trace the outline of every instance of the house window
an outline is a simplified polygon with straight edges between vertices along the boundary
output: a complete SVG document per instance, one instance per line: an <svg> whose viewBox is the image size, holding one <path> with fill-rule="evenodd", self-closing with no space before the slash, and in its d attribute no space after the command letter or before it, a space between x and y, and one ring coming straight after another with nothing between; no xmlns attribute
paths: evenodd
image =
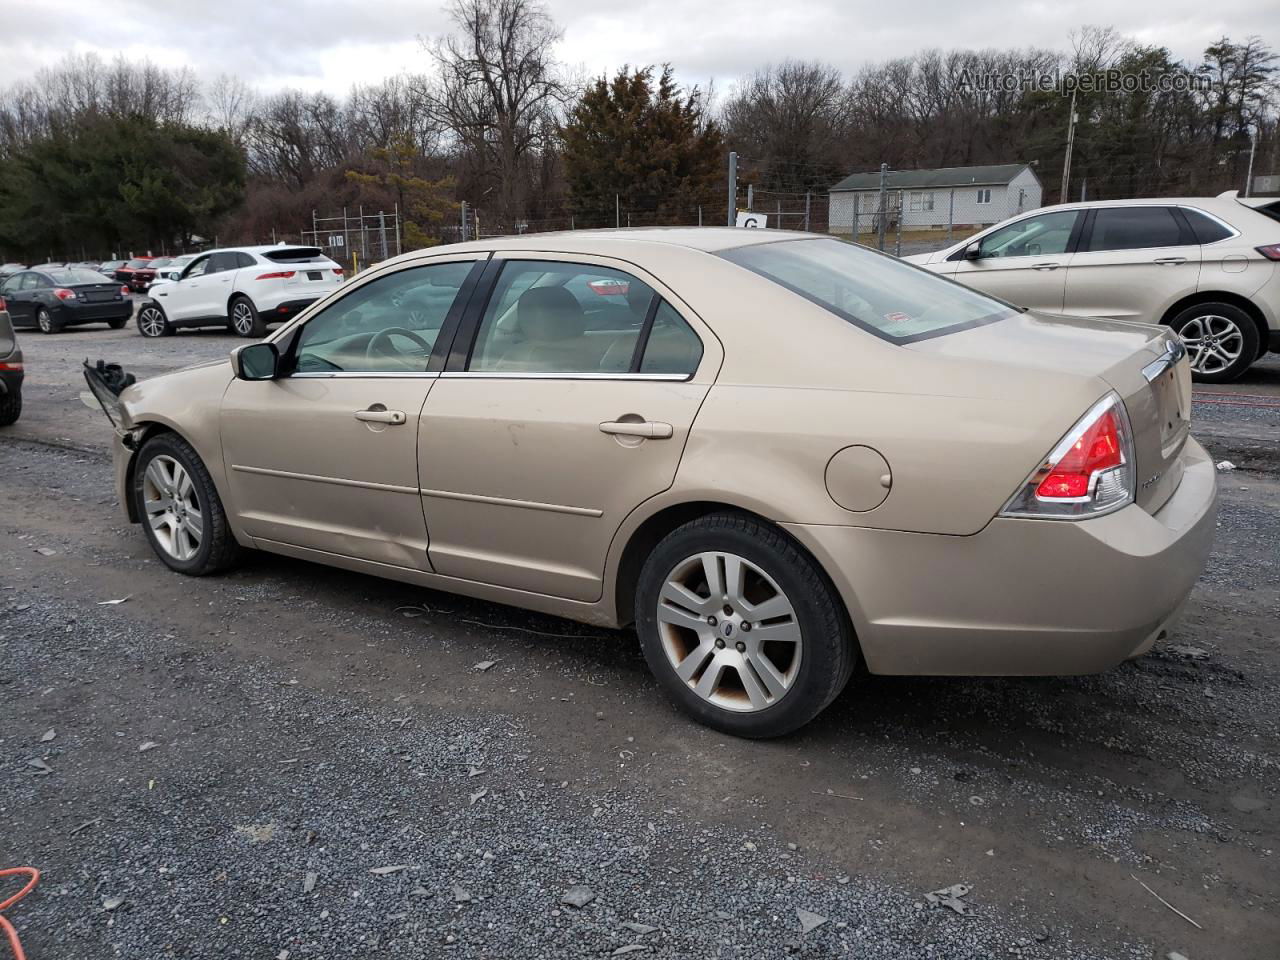
<svg viewBox="0 0 1280 960"><path fill-rule="evenodd" d="M931 192L912 192L909 197L909 210L913 212L927 212L934 210L934 194Z"/></svg>
<svg viewBox="0 0 1280 960"><path fill-rule="evenodd" d="M991 191L989 188L977 189L977 194L976 203L982 205L991 203Z"/></svg>

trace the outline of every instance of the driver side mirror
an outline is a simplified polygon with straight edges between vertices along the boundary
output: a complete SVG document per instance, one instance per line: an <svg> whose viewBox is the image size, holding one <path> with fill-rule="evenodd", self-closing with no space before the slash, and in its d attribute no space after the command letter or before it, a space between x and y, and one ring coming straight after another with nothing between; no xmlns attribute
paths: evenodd
<svg viewBox="0 0 1280 960"><path fill-rule="evenodd" d="M248 381L262 381L275 379L278 373L279 355L276 345L270 342L262 342L238 347L231 352L232 369L237 378Z"/></svg>
<svg viewBox="0 0 1280 960"><path fill-rule="evenodd" d="M981 259L981 245L979 241L974 241L966 246L963 253L964 259L974 261Z"/></svg>

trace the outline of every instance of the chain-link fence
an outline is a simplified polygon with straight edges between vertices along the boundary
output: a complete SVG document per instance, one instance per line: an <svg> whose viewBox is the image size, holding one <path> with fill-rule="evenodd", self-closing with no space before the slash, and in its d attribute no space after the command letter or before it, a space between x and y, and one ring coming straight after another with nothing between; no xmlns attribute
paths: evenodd
<svg viewBox="0 0 1280 960"><path fill-rule="evenodd" d="M403 248L401 217L398 210L369 212L360 207L355 213L344 209L340 215L321 216L313 211L311 230L303 229L299 235L301 244L319 247L328 257L341 264L352 274L367 266L400 254Z"/></svg>

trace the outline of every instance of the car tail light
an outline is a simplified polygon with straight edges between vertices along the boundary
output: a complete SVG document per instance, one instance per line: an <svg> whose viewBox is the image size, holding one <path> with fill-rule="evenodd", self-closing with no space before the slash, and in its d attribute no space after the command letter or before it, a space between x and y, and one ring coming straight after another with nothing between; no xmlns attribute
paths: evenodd
<svg viewBox="0 0 1280 960"><path fill-rule="evenodd" d="M23 364L20 362L5 361L7 362L0 362L0 370L13 371L23 371Z"/></svg>
<svg viewBox="0 0 1280 960"><path fill-rule="evenodd" d="M271 272L260 275L255 279L259 280L280 279L287 279L295 276L296 271L280 271L278 272Z"/></svg>
<svg viewBox="0 0 1280 960"><path fill-rule="evenodd" d="M344 269L341 267L335 267L331 269L336 276L342 276L344 273Z"/></svg>
<svg viewBox="0 0 1280 960"><path fill-rule="evenodd" d="M0 297L0 312L3 312L7 310L7 306L3 297Z"/></svg>
<svg viewBox="0 0 1280 960"><path fill-rule="evenodd" d="M1135 474L1132 431L1123 403L1113 391L1092 407L1063 438L1029 477L1001 511L1002 515L1051 519L1080 519L1110 512L1133 502Z"/></svg>
<svg viewBox="0 0 1280 960"><path fill-rule="evenodd" d="M76 293L71 290L63 288L56 288L51 292L58 298L62 300L72 300L76 299Z"/></svg>
<svg viewBox="0 0 1280 960"><path fill-rule="evenodd" d="M120 292L121 296L128 296L130 292L130 289L127 285L120 288Z"/></svg>
<svg viewBox="0 0 1280 960"><path fill-rule="evenodd" d="M1267 259L1275 261L1280 261L1280 243L1261 246L1254 248Z"/></svg>

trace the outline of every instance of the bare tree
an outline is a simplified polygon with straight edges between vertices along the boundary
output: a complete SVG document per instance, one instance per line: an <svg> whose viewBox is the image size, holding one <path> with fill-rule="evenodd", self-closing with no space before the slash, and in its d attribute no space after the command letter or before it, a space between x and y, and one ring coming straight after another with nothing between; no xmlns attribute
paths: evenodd
<svg viewBox="0 0 1280 960"><path fill-rule="evenodd" d="M475 166L475 179L496 189L499 215L507 225L524 212L531 161L540 150L552 146L553 123L547 123L562 111L569 94L552 50L562 36L539 0L453 0L449 11L459 33L439 40L430 48L438 70L438 84L429 100L436 119L453 132L463 153Z"/></svg>
<svg viewBox="0 0 1280 960"><path fill-rule="evenodd" d="M237 144L243 144L246 134L254 116L258 101L257 93L241 78L223 73L210 84L206 100L208 120L212 125L227 132Z"/></svg>

